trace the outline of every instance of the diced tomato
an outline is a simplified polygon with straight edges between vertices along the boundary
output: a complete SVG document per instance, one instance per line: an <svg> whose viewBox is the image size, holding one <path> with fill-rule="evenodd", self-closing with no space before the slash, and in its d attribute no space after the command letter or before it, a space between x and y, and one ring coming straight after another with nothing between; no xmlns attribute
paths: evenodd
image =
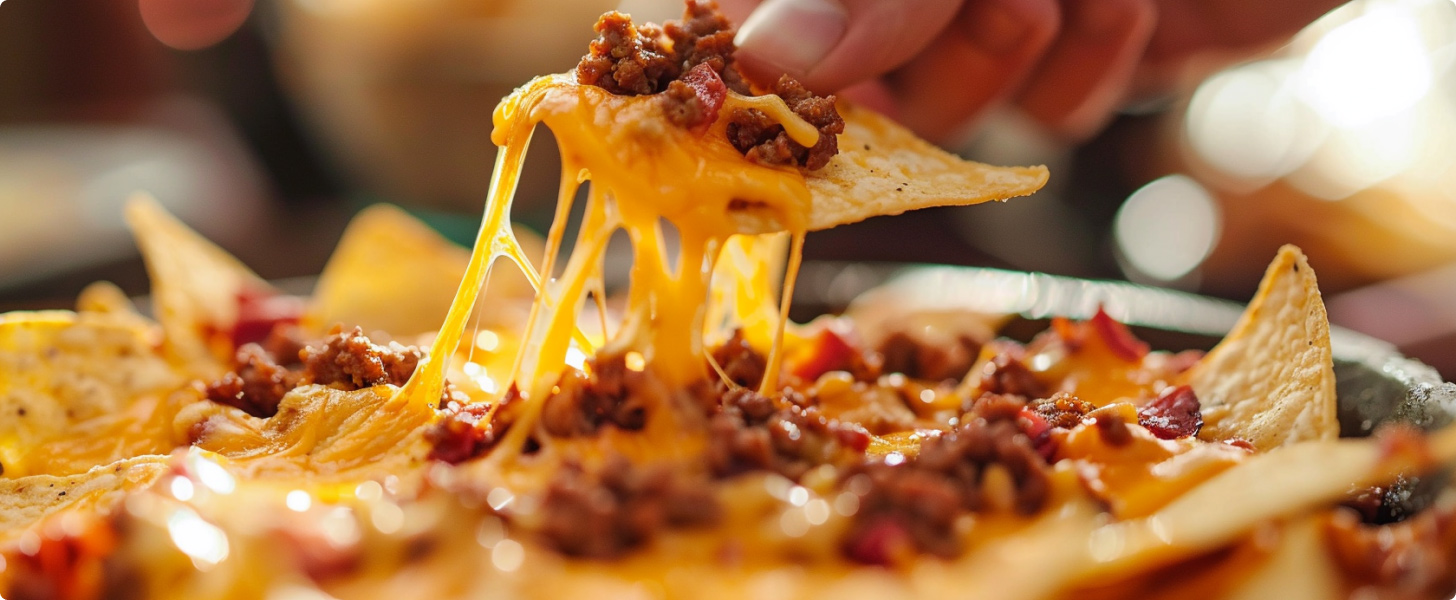
<svg viewBox="0 0 1456 600"><path fill-rule="evenodd" d="M1155 400L1139 409L1137 422L1161 439L1172 439L1196 435L1201 429L1203 422L1200 403L1190 386L1183 385L1166 388Z"/></svg>
<svg viewBox="0 0 1456 600"><path fill-rule="evenodd" d="M703 109L701 121L691 127L701 127L716 121L727 94L728 89L718 74L707 62L696 65L682 77L682 81L690 87L701 104Z"/></svg>
<svg viewBox="0 0 1456 600"><path fill-rule="evenodd" d="M792 366L790 373L804 381L814 381L826 373L838 370L849 370L859 350L842 335L830 327L824 327L814 339L812 350L808 357L801 362Z"/></svg>
<svg viewBox="0 0 1456 600"><path fill-rule="evenodd" d="M835 437L839 444L856 452L865 452L871 441L871 435L860 426L843 423L833 429Z"/></svg>
<svg viewBox="0 0 1456 600"><path fill-rule="evenodd" d="M297 323L301 318L305 308L303 300L295 296L279 294L268 290L244 289L238 293L238 307L237 320L233 326L230 337L235 348L245 344L262 342L277 325L286 323L291 324Z"/></svg>
<svg viewBox="0 0 1456 600"><path fill-rule="evenodd" d="M864 564L886 566L893 566L915 550L906 528L894 519L882 518L877 520L849 537L844 550L851 560Z"/></svg>

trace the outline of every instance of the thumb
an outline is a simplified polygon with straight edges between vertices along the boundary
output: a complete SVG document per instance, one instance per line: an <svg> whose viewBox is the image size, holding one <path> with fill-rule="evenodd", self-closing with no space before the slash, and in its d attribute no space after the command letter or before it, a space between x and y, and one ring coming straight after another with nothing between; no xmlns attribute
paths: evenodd
<svg viewBox="0 0 1456 600"><path fill-rule="evenodd" d="M815 91L832 92L852 84L877 77L903 64L926 48L957 12L962 0L765 0L744 22L736 38L740 66L749 76L761 81L772 81L786 72Z"/></svg>

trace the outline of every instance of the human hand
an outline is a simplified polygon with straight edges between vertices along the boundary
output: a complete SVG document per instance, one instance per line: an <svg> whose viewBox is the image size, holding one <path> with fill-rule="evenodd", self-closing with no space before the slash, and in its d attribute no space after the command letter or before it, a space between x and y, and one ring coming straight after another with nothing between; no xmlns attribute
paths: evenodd
<svg viewBox="0 0 1456 600"><path fill-rule="evenodd" d="M924 0L721 0L724 12L740 23L738 65L750 74L771 78L786 72L819 93L838 92L890 114L928 138L944 142L954 139L995 107L1013 105L1042 124L1050 133L1072 142L1092 136L1127 102L1167 93L1179 72L1194 61L1209 58L1222 65L1281 41L1342 1L1336 0Z"/></svg>
<svg viewBox="0 0 1456 600"><path fill-rule="evenodd" d="M238 29L245 20L253 5L253 0L138 0L140 13L146 26L158 40L174 48L185 50L199 49L217 43Z"/></svg>

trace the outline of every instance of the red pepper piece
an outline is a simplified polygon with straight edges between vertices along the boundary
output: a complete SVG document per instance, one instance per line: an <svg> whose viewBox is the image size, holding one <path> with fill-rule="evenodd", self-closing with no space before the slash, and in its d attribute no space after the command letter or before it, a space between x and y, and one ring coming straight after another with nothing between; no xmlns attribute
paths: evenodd
<svg viewBox="0 0 1456 600"><path fill-rule="evenodd" d="M286 323L295 324L299 322L305 309L303 300L294 296L279 294L267 290L245 289L238 293L238 313L230 337L235 349L245 344L263 342L277 325Z"/></svg>
<svg viewBox="0 0 1456 600"><path fill-rule="evenodd" d="M1201 429L1203 422L1200 403L1190 386L1183 385L1166 388L1155 400L1139 409L1138 422L1160 439L1172 439L1196 435Z"/></svg>
<svg viewBox="0 0 1456 600"><path fill-rule="evenodd" d="M824 374L836 370L850 370L854 356L859 352L845 337L826 327L816 336L814 349L810 357L792 368L791 373L802 380L810 382L814 381Z"/></svg>
<svg viewBox="0 0 1456 600"><path fill-rule="evenodd" d="M727 94L728 89L719 75L706 61L694 67L680 79L692 89L695 95L703 107L701 121L690 126L694 128L705 126L716 121Z"/></svg>
<svg viewBox="0 0 1456 600"><path fill-rule="evenodd" d="M1110 317L1101 307L1089 322L1113 354L1130 362L1139 362L1149 351L1149 346L1136 338L1126 326Z"/></svg>

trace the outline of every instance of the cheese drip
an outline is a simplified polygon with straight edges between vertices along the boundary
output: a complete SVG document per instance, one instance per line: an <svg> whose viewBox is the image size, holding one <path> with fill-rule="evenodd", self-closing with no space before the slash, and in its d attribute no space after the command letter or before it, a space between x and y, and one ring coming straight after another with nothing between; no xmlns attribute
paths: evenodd
<svg viewBox="0 0 1456 600"><path fill-rule="evenodd" d="M709 376L704 357L710 287L714 282L734 290L733 299L717 298L713 326L736 323L753 325L755 337L771 345L769 373L777 372L784 325L763 260L742 260L779 244L737 241L736 263L756 263L752 269L718 268L719 283L712 280L724 245L741 227L734 218L747 212L769 213L793 232L794 252L786 281L792 281L810 207L810 192L797 168L751 163L726 141L727 112L704 132L694 133L666 122L657 96L620 97L595 87L578 85L569 74L536 78L502 101L495 113L494 142L501 147L480 230L467 273L430 353L431 359L415 373L403 391L418 402L439 397L446 359L458 345L470 312L496 258L507 257L523 269L538 290L511 376L524 401L504 445L506 455L522 449L575 341L586 352L584 337L574 335L588 292L600 296L603 254L613 231L625 230L634 249L627 312L619 329L608 338L602 354L636 351L667 390L683 390ZM555 220L547 236L543 272L554 274L567 218L579 185L590 180L591 186L576 244L559 277L543 282L524 258L509 228L509 212L526 148L538 122L550 127L560 146L563 170ZM730 95L726 105L756 108L782 123L793 139L812 146L819 134L776 97L749 98ZM660 221L664 219L678 229L680 245L676 265L670 261ZM649 410L648 433L673 430L671 410ZM792 289L787 285L781 302L785 309ZM767 391L776 379L771 375L764 383Z"/></svg>

